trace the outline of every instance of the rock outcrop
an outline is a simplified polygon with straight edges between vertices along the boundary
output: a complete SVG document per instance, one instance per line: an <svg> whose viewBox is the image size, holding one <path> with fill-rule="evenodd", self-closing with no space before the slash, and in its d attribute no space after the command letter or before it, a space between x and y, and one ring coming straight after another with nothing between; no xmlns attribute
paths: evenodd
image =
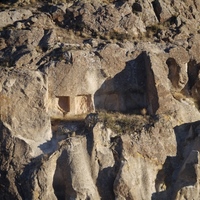
<svg viewBox="0 0 200 200"><path fill-rule="evenodd" d="M44 200L49 199L88 199L95 200L99 199L168 200L196 200L200 199L199 147L200 115L199 111L200 103L200 58L199 45L200 38L199 23L200 4L198 0L184 1L138 1L132 0L100 1L96 0L88 1L65 1L9 0L0 3L0 155L0 199L17 199L21 200L32 199Z"/></svg>

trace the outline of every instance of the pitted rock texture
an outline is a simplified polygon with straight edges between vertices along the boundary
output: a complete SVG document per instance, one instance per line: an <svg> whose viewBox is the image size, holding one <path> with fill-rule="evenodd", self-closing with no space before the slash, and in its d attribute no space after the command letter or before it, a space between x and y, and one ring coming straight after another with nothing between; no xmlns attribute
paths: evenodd
<svg viewBox="0 0 200 200"><path fill-rule="evenodd" d="M62 0L43 1L37 0L12 0L0 2L0 166L0 199L5 200L15 199L24 200L66 199L95 200L99 199L162 200L200 200L199 183L199 157L200 97L199 93L200 87L200 53L199 49L200 33L200 24L199 20L200 4L198 0L183 1L179 0L175 1L105 0L80 1Z"/></svg>

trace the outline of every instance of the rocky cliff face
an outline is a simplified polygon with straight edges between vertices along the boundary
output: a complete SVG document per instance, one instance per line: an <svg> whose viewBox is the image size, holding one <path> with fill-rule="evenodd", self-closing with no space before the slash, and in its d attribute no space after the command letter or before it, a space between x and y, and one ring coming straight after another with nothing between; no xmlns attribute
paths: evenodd
<svg viewBox="0 0 200 200"><path fill-rule="evenodd" d="M199 160L200 142L199 138L200 130L199 112L200 102L200 50L200 24L199 20L200 4L198 0L178 1L155 0L151 1L133 0L100 1L96 0L88 1L58 1L16 0L14 1L1 1L0 9L0 130L0 199L36 200L55 199L61 200L66 199L96 199L167 200L198 200L200 196L200 173Z"/></svg>

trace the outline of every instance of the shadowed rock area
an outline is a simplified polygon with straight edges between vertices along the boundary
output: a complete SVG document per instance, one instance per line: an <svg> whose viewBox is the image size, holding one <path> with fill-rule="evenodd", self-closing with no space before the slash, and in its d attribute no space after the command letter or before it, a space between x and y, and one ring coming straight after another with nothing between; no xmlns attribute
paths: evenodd
<svg viewBox="0 0 200 200"><path fill-rule="evenodd" d="M199 151L200 115L199 111L200 103L200 48L200 4L198 0L176 1L156 0L152 1L124 0L93 0L89 1L55 0L48 1L34 0L10 0L0 2L0 190L0 200L66 200L70 199L83 200L112 200L116 199L121 200L196 200L200 199Z"/></svg>

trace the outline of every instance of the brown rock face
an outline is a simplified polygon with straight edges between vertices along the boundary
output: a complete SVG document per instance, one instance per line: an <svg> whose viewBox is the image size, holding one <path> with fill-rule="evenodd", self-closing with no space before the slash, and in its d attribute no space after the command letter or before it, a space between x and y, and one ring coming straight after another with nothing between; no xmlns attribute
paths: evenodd
<svg viewBox="0 0 200 200"><path fill-rule="evenodd" d="M15 199L20 200L74 199L87 200L109 199L152 200L200 200L199 183L200 177L199 173L200 95L199 22L200 4L198 0L190 1L170 1L162 0L145 1L123 0L109 1L63 1L59 0L51 1L1 1L0 6L0 165L0 199L5 200Z"/></svg>

